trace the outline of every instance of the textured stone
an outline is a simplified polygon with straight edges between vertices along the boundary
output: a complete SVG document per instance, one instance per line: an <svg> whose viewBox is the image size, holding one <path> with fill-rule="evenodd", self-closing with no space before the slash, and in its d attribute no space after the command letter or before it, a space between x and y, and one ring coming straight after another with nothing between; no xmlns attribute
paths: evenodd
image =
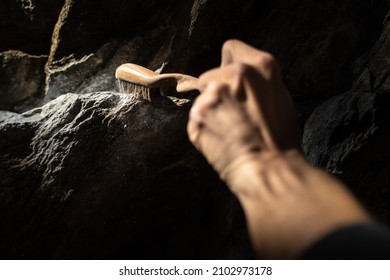
<svg viewBox="0 0 390 280"><path fill-rule="evenodd" d="M47 56L39 56L29 55L20 51L9 51L0 53L0 110L19 111L24 111L35 106L37 102L44 94L44 86L45 74L44 67L47 60Z"/></svg>
<svg viewBox="0 0 390 280"><path fill-rule="evenodd" d="M153 69L161 68L167 59L169 45L160 42L166 36L165 29L157 27L141 37L136 37L129 41L114 40L102 46L94 53L89 54L78 60L74 57L70 60L69 58L66 64L61 67L53 66L48 67L48 78L46 82L46 94L43 104L63 94L70 92L82 94L88 92L110 90L117 90L117 84L114 74L117 67L125 62L130 62L144 65Z"/></svg>
<svg viewBox="0 0 390 280"><path fill-rule="evenodd" d="M82 95L66 94L42 107L25 113L12 116L0 122L0 221L2 225L0 258L93 258L108 259L213 258L246 258L251 256L242 213L236 200L188 141L185 130L189 105L177 106L167 98L157 99L158 103L132 99L129 95L102 92Z"/></svg>
<svg viewBox="0 0 390 280"><path fill-rule="evenodd" d="M390 62L388 51L390 44L390 24L388 16L384 23L383 33L371 50L362 56L354 63L353 67L355 78L352 90L329 100L317 108L305 124L303 143L303 148L309 160L314 164L336 174L347 183L350 187L378 218L385 222L390 224L390 177L388 176L390 168L390 153L387 146L390 141L390 114L389 110L390 104Z"/></svg>
<svg viewBox="0 0 390 280"><path fill-rule="evenodd" d="M390 105L390 94L381 94L373 92L348 92L333 98L318 107L306 122L303 137L303 149L310 162L338 176L343 180L377 218L386 223L390 223L390 182L389 171L390 153L387 147L390 140L390 113L388 109Z"/></svg>
<svg viewBox="0 0 390 280"><path fill-rule="evenodd" d="M242 39L255 46L272 52L279 60L287 83L293 95L299 98L325 98L339 94L349 89L352 81L352 62L370 48L380 34L382 21L387 11L384 0L372 1L368 0L318 1L290 1L287 6L284 1L257 1L251 0L226 2L221 0L171 1L113 1L103 0L91 2L86 0L66 0L53 30L52 42L47 69L46 102L62 94L70 92L88 92L88 88L95 90L114 90L115 86L112 76L116 67L125 62L134 62L156 70L165 64L163 72L183 72L197 76L203 72L219 64L221 44L227 39L234 37Z"/></svg>
<svg viewBox="0 0 390 280"><path fill-rule="evenodd" d="M353 65L354 75L358 77L353 81L353 89L361 91L377 91L383 93L390 93L390 57L387 52L390 48L390 10L384 22L382 34L371 50L357 60Z"/></svg>
<svg viewBox="0 0 390 280"><path fill-rule="evenodd" d="M13 50L20 50L32 54L41 55L43 54L48 55L50 46L53 28L56 22L64 0L0 0L0 52L12 49Z"/></svg>
<svg viewBox="0 0 390 280"><path fill-rule="evenodd" d="M137 31L141 33L147 30L152 26L164 25L176 12L177 1L160 0L146 1L138 0L134 1L114 0L101 0L92 2L87 0L66 0L53 33L51 53L49 60L51 64L63 64L66 57L73 56L77 59L81 58L86 54L93 53L101 46L109 41L113 38L130 38L135 35Z"/></svg>
<svg viewBox="0 0 390 280"><path fill-rule="evenodd" d="M341 166L348 157L359 150L366 145L378 130L378 116L382 113L378 110L378 101L377 94L371 92L365 93L351 92L347 92L339 96L334 97L323 104L316 109L305 124L303 143L304 151L311 163L324 168L335 174L343 172Z"/></svg>

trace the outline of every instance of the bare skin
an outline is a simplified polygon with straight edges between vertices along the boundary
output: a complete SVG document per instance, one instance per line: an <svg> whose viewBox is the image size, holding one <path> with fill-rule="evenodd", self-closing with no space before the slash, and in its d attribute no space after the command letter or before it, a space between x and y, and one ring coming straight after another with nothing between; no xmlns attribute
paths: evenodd
<svg viewBox="0 0 390 280"><path fill-rule="evenodd" d="M222 62L220 67L204 73L199 79L200 95L195 102L191 111L187 129L190 140L203 154L240 201L245 213L250 235L255 251L263 258L296 258L308 247L323 236L341 226L370 220L369 216L343 184L324 172L311 166L300 152L300 145L294 110L289 94L282 81L278 65L271 55L253 48L237 40L230 40L225 43L222 50Z"/></svg>

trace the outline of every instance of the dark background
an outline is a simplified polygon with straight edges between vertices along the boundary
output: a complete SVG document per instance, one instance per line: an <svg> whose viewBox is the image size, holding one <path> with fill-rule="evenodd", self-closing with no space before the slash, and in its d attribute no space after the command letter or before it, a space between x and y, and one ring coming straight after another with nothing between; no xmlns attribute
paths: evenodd
<svg viewBox="0 0 390 280"><path fill-rule="evenodd" d="M381 0L241 0L185 0L128 0L24 0L2 0L0 4L0 147L0 223L2 227L0 242L2 258L238 258L253 258L242 213L236 200L187 140L185 128L190 102L178 107L164 101L158 104L131 100L118 94L114 71L121 63L132 62L154 69L163 67L162 72L182 72L196 76L219 64L221 46L226 39L237 38L274 54L281 66L284 78L294 100L303 137L302 148L309 161L342 179L380 222L390 224L390 114L390 42L389 1ZM162 89L163 93L179 96L171 89Z"/></svg>

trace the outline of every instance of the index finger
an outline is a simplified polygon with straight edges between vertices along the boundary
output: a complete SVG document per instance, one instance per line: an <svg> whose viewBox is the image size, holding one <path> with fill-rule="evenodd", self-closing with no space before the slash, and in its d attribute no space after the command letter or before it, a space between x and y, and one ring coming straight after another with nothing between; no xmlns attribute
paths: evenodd
<svg viewBox="0 0 390 280"><path fill-rule="evenodd" d="M222 52L221 67L223 67L233 63L239 63L246 64L253 67L255 69L266 79L280 78L280 71L278 66L274 58L271 54L264 51L259 50L243 42L238 40L233 39L225 42L222 48Z"/></svg>

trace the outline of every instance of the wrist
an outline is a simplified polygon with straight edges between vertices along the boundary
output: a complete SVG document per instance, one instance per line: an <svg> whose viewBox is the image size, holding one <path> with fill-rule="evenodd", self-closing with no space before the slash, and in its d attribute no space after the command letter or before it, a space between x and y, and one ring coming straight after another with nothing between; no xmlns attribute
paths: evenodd
<svg viewBox="0 0 390 280"><path fill-rule="evenodd" d="M286 151L266 151L243 158L241 162L232 167L226 179L231 190L240 201L246 216L249 231L253 245L256 251L272 258L282 257L287 258L295 257L311 244L329 232L341 226L370 220L369 216L342 183L320 170L310 165L301 153L296 150Z"/></svg>
<svg viewBox="0 0 390 280"><path fill-rule="evenodd" d="M301 153L296 149L280 151L278 150L256 151L242 157L230 165L226 169L221 175L221 177L228 185L233 193L241 200L245 200L249 199L257 201L259 194L258 190L265 186L273 183L268 181L268 174L283 172L283 170L290 169L295 173L298 178L300 175L305 173L299 171L309 165ZM272 185L266 187L272 187Z"/></svg>

